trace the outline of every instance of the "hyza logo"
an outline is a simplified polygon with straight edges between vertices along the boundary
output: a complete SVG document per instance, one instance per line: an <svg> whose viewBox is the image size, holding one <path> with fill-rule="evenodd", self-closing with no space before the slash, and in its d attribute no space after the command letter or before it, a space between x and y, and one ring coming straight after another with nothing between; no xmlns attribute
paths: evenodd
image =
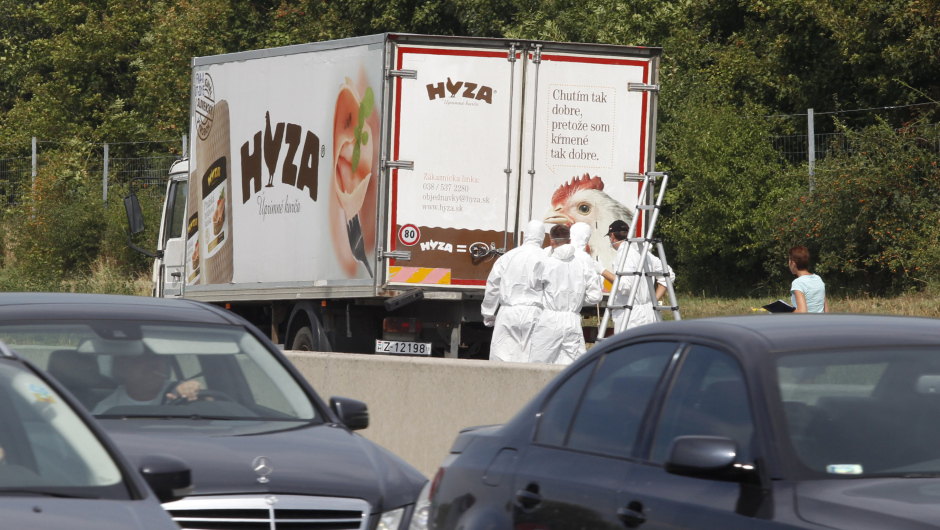
<svg viewBox="0 0 940 530"><path fill-rule="evenodd" d="M447 97L447 92L452 99L461 93L461 97L474 100L481 100L492 105L492 99L493 89L487 86L481 86L476 83L461 81L452 82L449 76L446 82L440 82L436 84L428 84L427 88L429 100Z"/></svg>
<svg viewBox="0 0 940 530"><path fill-rule="evenodd" d="M210 187L214 185L222 175L222 169L220 165L216 167L212 168L208 177L208 181L207 182Z"/></svg>
<svg viewBox="0 0 940 530"><path fill-rule="evenodd" d="M265 113L265 128L255 133L251 141L245 142L241 148L241 160L243 203L247 202L252 193L258 193L261 189L263 177L262 170L263 165L268 171L265 187L273 187L274 176L277 171L282 148L286 143L287 149L281 165L280 181L301 190L306 189L312 201L317 201L318 169L318 158L325 156L325 150L321 150L320 141L317 135L310 131L304 132L300 125L281 122L272 126L269 112ZM300 150L300 160L295 160Z"/></svg>
<svg viewBox="0 0 940 530"><path fill-rule="evenodd" d="M194 82L195 102L195 108L197 131L200 139L205 140L211 131L212 121L209 115L215 105L215 100L216 96L213 82L211 76L207 73L196 73Z"/></svg>
<svg viewBox="0 0 940 530"><path fill-rule="evenodd" d="M425 242L421 242L420 247L422 251L430 251L434 250L447 252L450 253L454 253L456 248L456 253L466 253L468 249L467 245L458 244L456 246L450 243L432 240Z"/></svg>

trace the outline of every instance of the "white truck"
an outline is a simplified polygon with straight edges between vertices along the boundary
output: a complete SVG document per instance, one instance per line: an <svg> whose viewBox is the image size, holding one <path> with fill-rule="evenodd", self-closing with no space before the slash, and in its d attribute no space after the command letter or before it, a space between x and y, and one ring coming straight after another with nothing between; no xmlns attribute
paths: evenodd
<svg viewBox="0 0 940 530"><path fill-rule="evenodd" d="M659 61L662 49L501 39L448 37L392 33L193 59L189 155L171 168L153 273L155 297L185 297L226 306L271 333L272 340L290 349L486 357L490 333L482 324L480 304L493 260L520 241L520 229L530 219L543 219L546 224L586 221L595 229L589 251L609 265L614 254L604 234L613 219L631 220L639 191L635 175L654 170ZM132 234L143 229L140 210L133 192L126 201Z"/></svg>

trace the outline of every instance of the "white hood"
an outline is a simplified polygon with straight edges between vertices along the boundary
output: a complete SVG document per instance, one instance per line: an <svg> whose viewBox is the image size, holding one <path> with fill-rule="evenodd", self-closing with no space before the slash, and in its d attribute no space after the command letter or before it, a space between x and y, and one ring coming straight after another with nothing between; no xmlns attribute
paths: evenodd
<svg viewBox="0 0 940 530"><path fill-rule="evenodd" d="M523 244L533 243L540 247L542 246L545 234L544 223L540 220L532 220L525 226Z"/></svg>
<svg viewBox="0 0 940 530"><path fill-rule="evenodd" d="M575 250L585 250L592 233L590 225L583 222L577 222L571 226L570 231L571 244L575 247Z"/></svg>
<svg viewBox="0 0 940 530"><path fill-rule="evenodd" d="M551 257L564 261L567 261L572 258L575 254L575 247L569 243L553 249Z"/></svg>

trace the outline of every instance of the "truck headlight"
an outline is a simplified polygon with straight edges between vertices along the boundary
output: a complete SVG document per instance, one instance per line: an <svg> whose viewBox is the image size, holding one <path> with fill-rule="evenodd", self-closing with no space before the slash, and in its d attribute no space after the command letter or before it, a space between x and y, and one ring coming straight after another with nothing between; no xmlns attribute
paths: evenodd
<svg viewBox="0 0 940 530"><path fill-rule="evenodd" d="M427 530L429 527L430 505L430 491L432 482L427 482L424 486L415 504L408 530Z"/></svg>
<svg viewBox="0 0 940 530"><path fill-rule="evenodd" d="M401 523L402 518L404 514L405 508L401 508L385 512L381 516L378 524L376 530L399 530L399 526Z"/></svg>

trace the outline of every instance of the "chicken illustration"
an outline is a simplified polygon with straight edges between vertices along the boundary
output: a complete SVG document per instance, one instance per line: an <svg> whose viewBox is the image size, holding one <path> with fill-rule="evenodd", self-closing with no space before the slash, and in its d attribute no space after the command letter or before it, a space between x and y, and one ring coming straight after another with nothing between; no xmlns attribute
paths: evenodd
<svg viewBox="0 0 940 530"><path fill-rule="evenodd" d="M580 177L575 177L569 182L562 184L552 195L552 206L545 215L544 222L550 224L563 224L569 227L576 222L584 222L593 228L587 252L599 260L609 269L617 252L611 246L606 233L610 224L616 220L622 220L629 224L633 216L630 210L603 191L604 183L600 177L592 177L587 173Z"/></svg>
<svg viewBox="0 0 940 530"><path fill-rule="evenodd" d="M464 82L460 81L454 84L448 76L446 86L447 90L451 93L452 98L456 96L457 93L461 88Z"/></svg>

